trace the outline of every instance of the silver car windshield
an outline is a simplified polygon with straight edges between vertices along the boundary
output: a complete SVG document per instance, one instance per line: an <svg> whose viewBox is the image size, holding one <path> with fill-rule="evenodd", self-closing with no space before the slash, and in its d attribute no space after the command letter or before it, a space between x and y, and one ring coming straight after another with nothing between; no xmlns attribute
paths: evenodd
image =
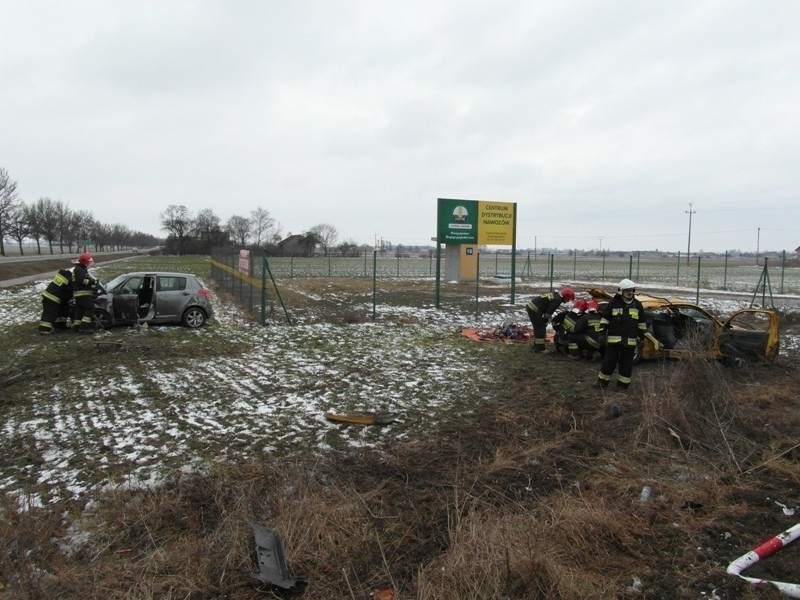
<svg viewBox="0 0 800 600"><path fill-rule="evenodd" d="M104 286L107 291L113 291L123 282L128 278L128 275L120 275L112 280Z"/></svg>

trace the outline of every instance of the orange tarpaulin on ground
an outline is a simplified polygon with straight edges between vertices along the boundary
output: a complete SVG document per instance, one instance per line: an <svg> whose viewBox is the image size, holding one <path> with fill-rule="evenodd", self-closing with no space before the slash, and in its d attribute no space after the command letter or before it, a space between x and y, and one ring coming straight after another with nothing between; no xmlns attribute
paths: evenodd
<svg viewBox="0 0 800 600"><path fill-rule="evenodd" d="M521 327L513 326L509 335L507 330L501 327L484 329L462 328L461 334L475 341L493 341L516 342L530 342L533 338L533 331L531 327ZM546 340L552 343L553 333L549 331L546 335Z"/></svg>

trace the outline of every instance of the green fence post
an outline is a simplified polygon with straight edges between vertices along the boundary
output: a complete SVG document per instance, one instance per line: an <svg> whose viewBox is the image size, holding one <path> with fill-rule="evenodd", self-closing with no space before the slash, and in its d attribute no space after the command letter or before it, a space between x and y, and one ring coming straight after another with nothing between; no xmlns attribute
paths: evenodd
<svg viewBox="0 0 800 600"><path fill-rule="evenodd" d="M679 280L680 282L680 269L681 257L681 253L682 252L678 251L677 269L676 282L676 286L680 285Z"/></svg>
<svg viewBox="0 0 800 600"><path fill-rule="evenodd" d="M550 252L549 257L549 274L550 290L552 291L554 288L553 284L554 280L554 254Z"/></svg>
<svg viewBox="0 0 800 600"><path fill-rule="evenodd" d="M476 316L477 317L479 313L479 290L480 268L480 251L478 251L476 257L476 265L477 269L476 276L476 302L475 306Z"/></svg>
<svg viewBox="0 0 800 600"><path fill-rule="evenodd" d="M234 268L236 269L237 277L239 281L239 301L244 305L244 279L243 275L239 270L238 263L238 259L237 263Z"/></svg>
<svg viewBox="0 0 800 600"><path fill-rule="evenodd" d="M290 278L293 278L293 268L294 256L291 256L290 259Z"/></svg>
<svg viewBox="0 0 800 600"><path fill-rule="evenodd" d="M637 251L637 260L636 281L640 283L640 251Z"/></svg>
<svg viewBox="0 0 800 600"><path fill-rule="evenodd" d="M783 294L784 292L784 280L786 265L786 253L785 249L782 253L782 259L781 276L780 293Z"/></svg>
<svg viewBox="0 0 800 600"><path fill-rule="evenodd" d="M601 254L602 260L601 281L602 282L606 281L605 280L605 270L606 256L606 252L602 250Z"/></svg>
<svg viewBox="0 0 800 600"><path fill-rule="evenodd" d="M377 250L373 250L373 279L372 302L372 320L375 321L376 317L376 283L377 279L376 275L377 271Z"/></svg>
<svg viewBox="0 0 800 600"><path fill-rule="evenodd" d="M262 255L261 278L261 322L262 326L266 325L266 277L267 273L266 264L266 250L262 250Z"/></svg>
<svg viewBox="0 0 800 600"><path fill-rule="evenodd" d="M513 306L516 302L516 255L517 257L516 244L514 243L512 244L511 261L510 267L511 271L510 275L511 279L511 296L510 301Z"/></svg>
<svg viewBox="0 0 800 600"><path fill-rule="evenodd" d="M697 270L696 293L696 304L699 304L699 294L700 284L701 262L701 257L698 253L697 262Z"/></svg>
<svg viewBox="0 0 800 600"><path fill-rule="evenodd" d="M499 253L497 252L495 252L495 273L496 275L499 274L498 265L498 259Z"/></svg>
<svg viewBox="0 0 800 600"><path fill-rule="evenodd" d="M441 244L437 237L436 244L436 262L435 285L435 307L438 309L440 306L440 290L441 268Z"/></svg>
<svg viewBox="0 0 800 600"><path fill-rule="evenodd" d="M632 268L633 262L633 254L629 255L629 266L628 277L629 279L633 279L633 272Z"/></svg>
<svg viewBox="0 0 800 600"><path fill-rule="evenodd" d="M248 285L250 292L250 303L249 312L252 316L253 313L254 295L254 288L251 275L253 273L253 269L254 257L252 253L248 257L249 266L248 267Z"/></svg>
<svg viewBox="0 0 800 600"><path fill-rule="evenodd" d="M264 256L264 262L266 269L276 293L277 298L283 310L288 326L293 324L284 303L275 279L273 273L269 267L268 260Z"/></svg>
<svg viewBox="0 0 800 600"><path fill-rule="evenodd" d="M430 255L429 258L429 276L432 276L433 274L433 255Z"/></svg>
<svg viewBox="0 0 800 600"><path fill-rule="evenodd" d="M576 271L577 253L577 249L573 250L573 280L577 279L576 278Z"/></svg>
<svg viewBox="0 0 800 600"><path fill-rule="evenodd" d="M328 259L328 277L331 277L332 275L331 262L331 257L329 253L327 257Z"/></svg>
<svg viewBox="0 0 800 600"><path fill-rule="evenodd" d="M724 266L723 286L723 290L727 290L727 278L728 262L728 258L729 256L728 251L725 251Z"/></svg>
<svg viewBox="0 0 800 600"><path fill-rule="evenodd" d="M367 275L367 252L365 249L364 254L364 276L366 279Z"/></svg>
<svg viewBox="0 0 800 600"><path fill-rule="evenodd" d="M225 255L224 259L224 263L229 269L226 269L226 283L223 287L227 293L233 294L234 279L232 274L230 271L230 262L231 254L230 252ZM228 289L227 281L230 280L230 289Z"/></svg>
<svg viewBox="0 0 800 600"><path fill-rule="evenodd" d="M397 268L396 266L397 274L397 278L401 277L400 276L400 257L398 254L397 259Z"/></svg>

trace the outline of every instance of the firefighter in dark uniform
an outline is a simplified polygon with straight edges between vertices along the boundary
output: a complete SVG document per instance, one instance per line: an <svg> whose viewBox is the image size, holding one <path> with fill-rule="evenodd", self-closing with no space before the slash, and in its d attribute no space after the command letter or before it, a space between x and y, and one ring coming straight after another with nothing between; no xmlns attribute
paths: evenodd
<svg viewBox="0 0 800 600"><path fill-rule="evenodd" d="M546 349L545 343L545 338L547 322L555 311L565 302L571 302L574 298L574 293L572 289L568 288L564 288L560 292L553 292L545 293L533 298L530 302L526 304L526 310L533 326L534 336L534 352L544 352Z"/></svg>
<svg viewBox="0 0 800 600"><path fill-rule="evenodd" d="M625 391L630 384L636 347L639 340L643 339L647 328L643 305L635 297L635 283L629 279L623 279L619 285L617 293L604 309L601 321L606 331L606 349L596 385L603 388L609 385L614 370L618 367L617 388Z"/></svg>
<svg viewBox="0 0 800 600"><path fill-rule="evenodd" d="M66 328L70 310L69 303L73 296L72 269L60 269L42 293L42 314L39 326L39 333L43 335L51 334L54 328L62 329Z"/></svg>
<svg viewBox="0 0 800 600"><path fill-rule="evenodd" d="M602 318L599 312L599 304L594 300L590 300L587 304L586 310L574 326L569 336L569 347L571 354L579 357L582 355L591 360L596 352L604 353L604 328L602 322Z"/></svg>
<svg viewBox="0 0 800 600"><path fill-rule="evenodd" d="M587 304L586 300L575 300L570 311L563 311L552 318L551 323L555 333L554 340L555 345L558 352L564 351L568 358L573 359L578 359L578 347L571 341L570 337L576 324L585 312ZM575 353L572 352L574 346Z"/></svg>
<svg viewBox="0 0 800 600"><path fill-rule="evenodd" d="M75 313L73 323L73 329L79 332L91 332L93 323L95 303L94 299L99 283L89 272L88 267L94 263L90 253L82 253L77 260L77 264L73 270L73 293L75 300Z"/></svg>

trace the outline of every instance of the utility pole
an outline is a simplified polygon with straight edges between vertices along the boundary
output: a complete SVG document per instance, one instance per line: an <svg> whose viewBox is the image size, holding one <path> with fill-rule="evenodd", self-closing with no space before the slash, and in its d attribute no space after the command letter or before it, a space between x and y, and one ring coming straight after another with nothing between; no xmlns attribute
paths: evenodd
<svg viewBox="0 0 800 600"><path fill-rule="evenodd" d="M603 237L599 237L599 252L602 257L602 245Z"/></svg>
<svg viewBox="0 0 800 600"><path fill-rule="evenodd" d="M689 228L688 232L687 255L687 259L686 261L687 267L690 263L690 257L691 239L692 219L692 215L697 212L692 209L692 203L689 203L689 210L684 212L689 214Z"/></svg>
<svg viewBox="0 0 800 600"><path fill-rule="evenodd" d="M759 263L760 243L760 227L758 227L757 232L757 240L756 261L756 265L760 264Z"/></svg>
<svg viewBox="0 0 800 600"><path fill-rule="evenodd" d="M535 240L534 257L534 261L538 260L537 259L537 252L538 236L535 236Z"/></svg>

